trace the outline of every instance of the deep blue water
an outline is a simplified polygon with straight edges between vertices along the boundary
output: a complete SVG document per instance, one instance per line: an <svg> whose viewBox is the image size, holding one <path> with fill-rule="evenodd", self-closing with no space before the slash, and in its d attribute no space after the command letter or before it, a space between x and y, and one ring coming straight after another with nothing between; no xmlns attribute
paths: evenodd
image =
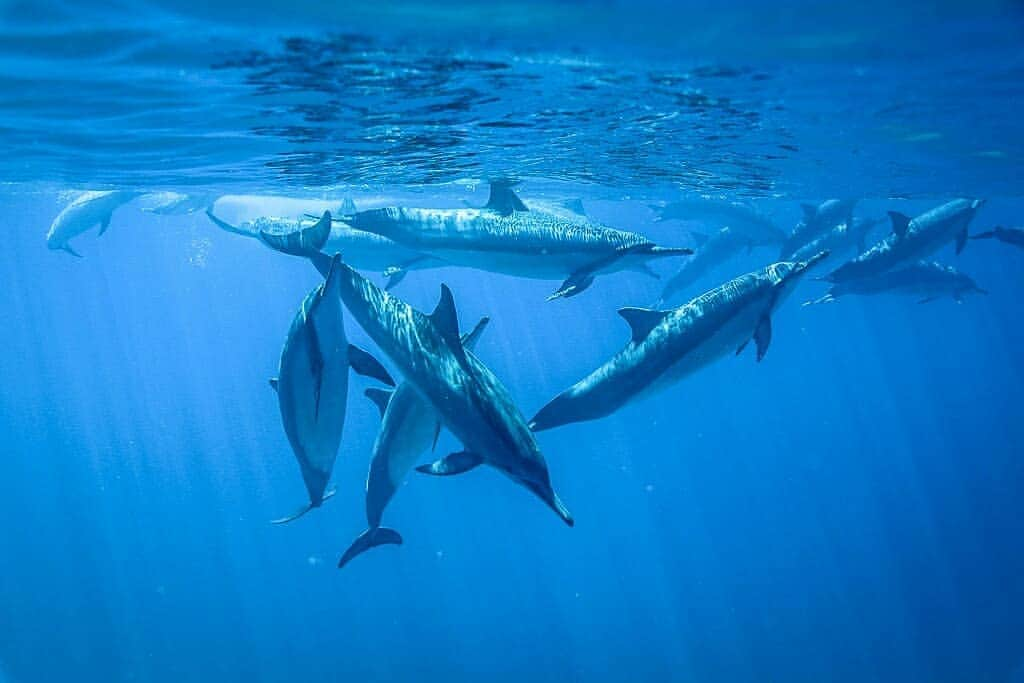
<svg viewBox="0 0 1024 683"><path fill-rule="evenodd" d="M787 230L800 218L799 202L857 196L859 216L920 212L954 196L988 197L972 228L1022 224L1024 13L1016 2L860 4L828 11L815 6L519 3L491 6L402 4L385 15L373 4L258 3L244 11L181 1L127 9L4 3L0 39L0 212L6 235L1 261L3 344L0 356L0 681L197 681L1013 681L1024 681L1024 352L1024 251L986 240L935 257L968 273L990 293L957 303L878 295L802 309L824 286L808 279L774 317L774 340L760 365L748 350L602 420L563 427L538 435L556 488L577 519L573 529L492 469L439 480L412 474L385 514L406 544L373 550L339 572L337 557L364 526L363 484L379 416L354 379L332 501L288 527L267 524L306 499L267 378L274 374L288 324L317 277L308 265L216 228L200 213L161 217L124 206L105 235L76 238L82 259L47 250L43 235L74 190L119 188L258 195L447 207L482 202L486 177L515 175L523 198L583 197L591 216L666 243L690 244L689 223L655 221L648 203L696 194L751 201ZM623 346L629 334L616 309L654 302L663 284L632 272L604 276L577 298L544 303L555 284L457 268L412 272L395 292L422 311L433 308L441 281L452 288L464 328L484 314L492 319L476 350L528 416ZM775 251L755 250L701 281L693 295L772 260ZM361 329L349 322L352 341L373 348ZM443 432L438 454L461 449Z"/></svg>

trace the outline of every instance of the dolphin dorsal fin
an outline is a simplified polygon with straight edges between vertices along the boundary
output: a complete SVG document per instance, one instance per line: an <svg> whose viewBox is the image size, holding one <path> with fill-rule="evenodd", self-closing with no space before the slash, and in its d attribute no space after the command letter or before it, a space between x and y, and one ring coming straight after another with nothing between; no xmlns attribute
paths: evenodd
<svg viewBox="0 0 1024 683"><path fill-rule="evenodd" d="M490 193L488 201L484 207L505 216L509 215L515 211L528 211L528 209L512 189L513 185L510 181L501 180L490 182Z"/></svg>
<svg viewBox="0 0 1024 683"><path fill-rule="evenodd" d="M804 222L810 222L814 220L817 214L817 207L813 205L804 203L805 204L801 204L801 208L804 215Z"/></svg>
<svg viewBox="0 0 1024 683"><path fill-rule="evenodd" d="M586 216L587 214L583 202L581 198L574 198L572 199L565 200L560 204L564 208L579 216Z"/></svg>
<svg viewBox="0 0 1024 683"><path fill-rule="evenodd" d="M279 380L275 377L271 377L268 381L270 387L277 393L279 385Z"/></svg>
<svg viewBox="0 0 1024 683"><path fill-rule="evenodd" d="M904 214L894 211L890 211L888 214L892 223L893 233L901 238L906 235L911 219Z"/></svg>
<svg viewBox="0 0 1024 683"><path fill-rule="evenodd" d="M378 406L382 419L384 415L392 395L394 391L377 388L367 388L363 394Z"/></svg>
<svg viewBox="0 0 1024 683"><path fill-rule="evenodd" d="M458 318L453 296L447 285L441 283L441 294L437 305L429 317L437 329L450 344L453 349L462 349L462 343L459 334Z"/></svg>
<svg viewBox="0 0 1024 683"><path fill-rule="evenodd" d="M652 309L639 308L635 307L620 308L618 312L630 326L632 333L631 342L638 343L644 340L655 327L663 321L669 312Z"/></svg>

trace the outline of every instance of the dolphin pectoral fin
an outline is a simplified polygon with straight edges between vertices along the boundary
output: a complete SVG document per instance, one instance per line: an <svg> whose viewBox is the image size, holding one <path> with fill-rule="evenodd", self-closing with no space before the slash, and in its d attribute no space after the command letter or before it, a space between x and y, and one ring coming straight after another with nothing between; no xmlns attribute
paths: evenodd
<svg viewBox="0 0 1024 683"><path fill-rule="evenodd" d="M587 289L593 282L595 278L593 271L586 269L581 269L572 274L560 285L559 289L547 297L546 301L551 301L558 298L564 297L568 298L576 295Z"/></svg>
<svg viewBox="0 0 1024 683"><path fill-rule="evenodd" d="M890 211L888 214L892 223L893 233L901 238L904 237L908 229L911 219L904 214L894 211Z"/></svg>
<svg viewBox="0 0 1024 683"><path fill-rule="evenodd" d="M275 377L271 377L268 381L270 387L276 392L278 391L279 387L279 379Z"/></svg>
<svg viewBox="0 0 1024 683"><path fill-rule="evenodd" d="M968 231L966 225L963 230L957 235L956 242L956 254L959 255L963 250L966 245L968 237Z"/></svg>
<svg viewBox="0 0 1024 683"><path fill-rule="evenodd" d="M106 232L109 227L112 215L112 212L108 212L100 221L100 226L98 236L102 236Z"/></svg>
<svg viewBox="0 0 1024 683"><path fill-rule="evenodd" d="M329 499L335 495L336 489L331 489L324 493L319 503L315 504L311 503L305 505L299 508L293 513L285 517L273 520L270 523L274 525L280 525L292 522L300 518L313 509L320 506L325 501Z"/></svg>
<svg viewBox="0 0 1024 683"><path fill-rule="evenodd" d="M996 230L991 230L980 233L971 236L970 239L993 239L997 237Z"/></svg>
<svg viewBox="0 0 1024 683"><path fill-rule="evenodd" d="M440 421L438 421L435 426L435 429L432 443L431 452L436 452L436 449L440 434L441 433L442 425Z"/></svg>
<svg viewBox="0 0 1024 683"><path fill-rule="evenodd" d="M397 531L384 527L370 527L357 537L341 557L338 563L338 569L342 568L357 556L374 547L387 544L402 545L403 539Z"/></svg>
<svg viewBox="0 0 1024 683"><path fill-rule="evenodd" d="M82 255L77 252L71 248L69 244L65 244L65 245L61 247L61 250L66 252L77 258L82 258Z"/></svg>
<svg viewBox="0 0 1024 683"><path fill-rule="evenodd" d="M665 311L633 307L626 307L618 310L619 315L629 324L632 333L631 342L635 344L644 340L654 328L662 322L669 313Z"/></svg>
<svg viewBox="0 0 1024 683"><path fill-rule="evenodd" d="M462 451L450 454L430 464L417 466L416 470L422 473L440 476L447 476L459 474L469 471L483 463L483 459L476 454L466 451Z"/></svg>
<svg viewBox="0 0 1024 683"><path fill-rule="evenodd" d="M922 299L917 302L919 304L925 304L929 303L938 299L939 297L935 296L931 296Z"/></svg>
<svg viewBox="0 0 1024 683"><path fill-rule="evenodd" d="M368 388L364 391L364 395L372 401L379 409L381 417L383 418L391 398L394 392L378 388Z"/></svg>
<svg viewBox="0 0 1024 683"><path fill-rule="evenodd" d="M390 266L382 272L387 281L385 284L385 291L389 291L399 284L408 274L408 270L400 266Z"/></svg>
<svg viewBox="0 0 1024 683"><path fill-rule="evenodd" d="M509 215L516 211L525 212L529 210L528 208L515 193L511 188L517 183L507 180L493 180L490 184L490 192L488 201L484 208L492 210L504 216Z"/></svg>
<svg viewBox="0 0 1024 683"><path fill-rule="evenodd" d="M395 381L381 363L373 356L368 352L350 343L348 349L348 353L349 363L352 369L358 374L376 379L390 386L395 386Z"/></svg>
<svg viewBox="0 0 1024 683"><path fill-rule="evenodd" d="M772 336L771 316L766 315L761 318L755 331L754 336L757 352L757 362L761 361L765 355L770 344Z"/></svg>
<svg viewBox="0 0 1024 683"><path fill-rule="evenodd" d="M640 273L656 280L661 280L661 276L656 272L646 263L638 263L629 270Z"/></svg>
<svg viewBox="0 0 1024 683"><path fill-rule="evenodd" d="M213 213L213 207L211 204L205 211L206 216L216 225L223 230L235 234L248 236L252 236L251 234L222 220Z"/></svg>
<svg viewBox="0 0 1024 683"><path fill-rule="evenodd" d="M739 356L743 351L746 347L749 342L749 338L740 344L735 353L735 355Z"/></svg>

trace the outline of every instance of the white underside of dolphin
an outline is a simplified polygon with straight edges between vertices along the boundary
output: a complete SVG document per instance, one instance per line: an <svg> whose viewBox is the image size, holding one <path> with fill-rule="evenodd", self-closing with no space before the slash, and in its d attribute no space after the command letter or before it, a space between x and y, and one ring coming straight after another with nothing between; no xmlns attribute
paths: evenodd
<svg viewBox="0 0 1024 683"><path fill-rule="evenodd" d="M130 191L89 191L83 193L62 210L54 220L46 236L47 245L50 250L63 250L75 256L80 256L70 245L70 240L86 232L94 227L99 226L99 235L103 234L109 226L112 214L116 209L138 197L142 193Z"/></svg>

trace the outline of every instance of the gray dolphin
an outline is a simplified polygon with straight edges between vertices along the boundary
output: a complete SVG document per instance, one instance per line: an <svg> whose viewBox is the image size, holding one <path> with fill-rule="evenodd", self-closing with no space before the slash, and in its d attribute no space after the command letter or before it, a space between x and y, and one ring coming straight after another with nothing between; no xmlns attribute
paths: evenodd
<svg viewBox="0 0 1024 683"><path fill-rule="evenodd" d="M786 239L786 234L767 217L751 207L741 203L700 198L674 201L663 206L651 205L652 209L658 214L658 221L677 220L697 221L717 227L729 226L737 236L742 236L750 246L770 246L782 244Z"/></svg>
<svg viewBox="0 0 1024 683"><path fill-rule="evenodd" d="M880 218L855 217L849 222L838 225L828 232L818 237L796 250L789 259L799 261L809 258L822 251L828 251L830 255L823 263L840 263L864 252L872 231L884 221Z"/></svg>
<svg viewBox="0 0 1024 683"><path fill-rule="evenodd" d="M912 219L898 212L890 212L893 229L893 233L862 254L833 271L824 279L836 284L856 279L874 276L903 264L908 264L924 259L937 251L951 240L956 240L956 249L959 254L966 243L969 224L985 200L956 199L928 211Z"/></svg>
<svg viewBox="0 0 1024 683"><path fill-rule="evenodd" d="M1024 229L1018 228L1006 228L1001 226L997 226L991 230L972 235L970 239L994 239L1020 248L1024 248Z"/></svg>
<svg viewBox="0 0 1024 683"><path fill-rule="evenodd" d="M800 205L804 214L803 218L783 244L780 253L780 260L799 260L794 256L798 250L841 226L850 224L853 219L853 210L856 204L856 200L829 199L818 205L804 204Z"/></svg>
<svg viewBox="0 0 1024 683"><path fill-rule="evenodd" d="M419 455L432 447L436 442L441 426L438 414L410 383L404 381L393 392L375 388L367 389L365 393L381 409L382 423L373 448L373 454L366 482L366 512L368 528L354 540L339 562L339 568L370 548L385 544L402 544L402 537L395 530L380 526L383 512ZM486 316L480 320L472 331L462 336L464 348L472 349L489 320Z"/></svg>
<svg viewBox="0 0 1024 683"><path fill-rule="evenodd" d="M103 235L109 226L112 214L116 209L143 194L138 191L89 191L81 194L63 209L53 221L46 236L47 245L50 250L63 250L77 257L81 256L71 248L69 241L99 224L99 235Z"/></svg>
<svg viewBox="0 0 1024 683"><path fill-rule="evenodd" d="M333 492L326 491L341 440L346 413L349 367L394 386L388 373L370 354L347 342L339 295L341 278L339 262L331 263L323 282L307 295L294 318L281 353L278 377L270 380L271 387L276 390L283 424L289 442L299 464L310 502L291 515L275 520L275 524L286 523L321 505Z"/></svg>
<svg viewBox="0 0 1024 683"><path fill-rule="evenodd" d="M405 379L438 413L442 422L462 443L466 450L451 454L419 470L438 475L459 474L482 464L491 465L538 496L571 527L574 519L552 489L546 464L533 434L505 388L490 370L462 345L454 301L448 286L442 285L440 301L431 316L425 315L398 298L379 288L347 266L340 264L339 290L341 299L351 314L380 348L400 369ZM329 258L320 251L330 234L330 213L326 212L316 225L288 235L262 234L264 241L279 251L309 258L321 273L329 271Z"/></svg>
<svg viewBox="0 0 1024 683"><path fill-rule="evenodd" d="M692 253L691 249L659 247L638 233L612 229L570 211L551 212L528 208L505 182L491 183L489 202L482 208L440 209L390 207L358 212L343 219L350 227L391 239L414 251L433 256L448 263L522 277L541 279L564 279L562 285L550 298L574 296L589 287L596 275L628 269L642 269L650 259Z"/></svg>
<svg viewBox="0 0 1024 683"><path fill-rule="evenodd" d="M733 258L750 245L748 241L729 227L725 227L709 237L699 233L690 233L698 243L695 253L666 283L660 296L657 306L674 299L710 271Z"/></svg>
<svg viewBox="0 0 1024 683"><path fill-rule="evenodd" d="M597 419L608 415L636 399L653 393L691 374L730 352L740 353L751 339L755 340L758 362L764 357L772 336L771 317L773 311L792 290L799 278L811 267L828 256L825 252L803 262L777 262L759 271L740 276L694 299L681 307L668 311L637 308L621 308L619 313L631 327L632 337L624 349L594 371L545 405L530 422L536 432L575 422Z"/></svg>
<svg viewBox="0 0 1024 683"><path fill-rule="evenodd" d="M804 306L817 304L830 303L845 295L871 295L887 293L906 294L922 297L918 303L926 303L947 295L959 302L968 293L988 294L987 290L979 288L972 278L952 267L942 265L938 263L922 261L908 266L884 272L875 276L848 281L832 286L828 293L816 300L805 302Z"/></svg>
<svg viewBox="0 0 1024 683"><path fill-rule="evenodd" d="M360 269L381 272L388 279L386 289L391 289L401 281L410 270L437 267L445 265L440 261L407 248L391 240L372 233L354 229L343 223L335 221L324 249L326 253L343 253L348 264ZM205 213L213 223L225 231L258 239L261 234L290 234L314 224L317 219L295 219L267 216L234 225L218 218L209 207ZM350 199L344 203L354 210L354 205Z"/></svg>

